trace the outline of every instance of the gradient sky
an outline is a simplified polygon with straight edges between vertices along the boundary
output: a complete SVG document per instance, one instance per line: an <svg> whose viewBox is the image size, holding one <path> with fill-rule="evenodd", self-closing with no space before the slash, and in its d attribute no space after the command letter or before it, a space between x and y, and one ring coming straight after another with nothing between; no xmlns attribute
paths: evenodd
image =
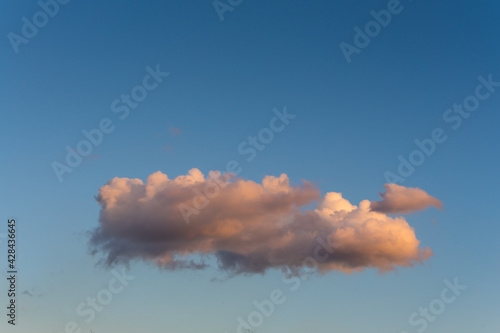
<svg viewBox="0 0 500 333"><path fill-rule="evenodd" d="M498 156L500 89L480 104L480 108L454 130L442 119L445 111L474 93L480 75L500 81L499 61L500 2L491 0L465 1L400 1L404 8L348 65L338 44L353 43L355 25L362 27L372 19L369 11L387 9L387 1L244 1L220 20L211 1L72 1L67 4L15 54L8 37L3 38L0 60L2 66L0 107L2 111L1 139L4 144L1 171L2 218L17 217L19 225L19 290L32 293L19 295L18 325L13 329L3 318L0 327L7 332L63 332L67 321L75 321L83 331L108 332L236 332L238 316L245 317L254 310L253 301L267 299L274 288L283 290L287 299L255 332L417 332L408 322L409 315L440 295L445 280L457 278L468 287L425 332L498 332L500 326L497 311L500 296L497 235L500 231L498 197L500 160ZM88 231L98 226L99 206L95 199L100 187L114 177L145 178L158 170L173 178L196 167L206 174L211 170L224 170L228 160L242 161L242 177L260 182L264 176L286 173L293 183L309 179L324 193L335 190L356 205L363 199L376 200L386 181L385 171L397 172L399 154L406 157L416 148L413 140L429 138L433 129L442 127L449 137L403 184L420 188L444 202L444 211L431 209L405 217L421 242L436 254L422 265L381 274L373 270L348 275L338 272L312 276L292 293L277 269L262 275L240 275L228 280L216 268L199 271L163 271L150 264L131 262L129 273L137 277L88 325L75 312L77 305L106 287L113 275L88 254ZM66 144L74 148L83 137L81 130L94 128L107 116L116 127L76 169L59 183L50 163L64 160ZM238 151L238 144L268 125L273 108L284 108L298 116L249 164ZM111 111L111 102L143 81L147 65L171 73L124 121ZM40 8L35 0L0 3L1 34L21 33L23 15L30 19ZM168 128L183 131L174 136Z"/></svg>

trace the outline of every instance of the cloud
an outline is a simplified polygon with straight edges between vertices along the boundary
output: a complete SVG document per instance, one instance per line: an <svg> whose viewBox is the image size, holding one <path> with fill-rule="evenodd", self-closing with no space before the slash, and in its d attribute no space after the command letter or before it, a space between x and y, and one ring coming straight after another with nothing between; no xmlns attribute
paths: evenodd
<svg viewBox="0 0 500 333"><path fill-rule="evenodd" d="M161 147L161 150L166 150L168 152L172 150L172 146L170 144L166 144L166 145Z"/></svg>
<svg viewBox="0 0 500 333"><path fill-rule="evenodd" d="M428 259L432 254L430 248L421 248L413 229L402 216L394 218L370 209L371 203L365 199L357 206L352 204L339 193L331 192L322 197L318 189L307 181L293 187L285 173L278 177L266 176L260 183L213 171L206 177L197 169L191 169L188 174L169 179L167 175L157 171L148 177L146 183L139 179L115 178L100 188L96 198L101 208L98 227L91 231L90 247L92 254L101 254L101 260L108 265L138 260L150 262L166 269L202 269L207 267L204 258L215 258L220 269L230 274L253 273L262 273L269 269L276 268L296 270L307 257L319 258L317 269L322 272L336 270L350 273L372 267L384 272L400 266L407 267ZM315 208L307 210L306 205L316 202Z"/></svg>
<svg viewBox="0 0 500 333"><path fill-rule="evenodd" d="M24 290L22 293L22 294L27 295L30 297L34 297L33 293L28 290Z"/></svg>
<svg viewBox="0 0 500 333"><path fill-rule="evenodd" d="M36 295L35 288L31 288L31 290L26 289L20 294L25 295L26 295L32 298L35 297L41 298L45 295L39 293L37 294Z"/></svg>
<svg viewBox="0 0 500 333"><path fill-rule="evenodd" d="M425 209L431 206L441 209L443 208L442 202L426 193L426 192L418 188L408 188L395 184L385 184L386 193L378 193L382 199L381 201L371 203L371 210L374 211L389 214L394 214L409 213Z"/></svg>
<svg viewBox="0 0 500 333"><path fill-rule="evenodd" d="M178 128L171 126L168 127L168 132L173 136L179 136L184 132Z"/></svg>

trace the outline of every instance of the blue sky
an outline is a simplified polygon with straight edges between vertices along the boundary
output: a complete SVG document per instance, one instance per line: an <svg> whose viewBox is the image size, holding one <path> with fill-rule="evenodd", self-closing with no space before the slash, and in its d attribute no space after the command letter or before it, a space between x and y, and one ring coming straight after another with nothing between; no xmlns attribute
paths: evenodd
<svg viewBox="0 0 500 333"><path fill-rule="evenodd" d="M342 41L353 45L354 29L374 20L369 11L386 9L388 1L243 1L220 20L211 1L69 1L28 43L19 45L17 54L7 36L11 32L21 35L22 17L31 18L41 8L35 0L0 4L2 41L2 129L0 133L4 145L1 198L3 218L16 217L19 225L19 291L31 290L36 296L19 295L18 324L13 328L2 319L2 330L21 332L64 332L66 322L75 321L83 332L236 332L238 315L246 318L255 308L253 301L269 299L272 289L283 289L286 299L256 332L319 330L337 332L417 332L407 319L412 313L439 296L446 280L457 278L468 287L425 331L430 332L498 332L500 322L494 311L500 293L496 235L500 230L496 222L500 212L497 205L500 161L497 152L500 90L492 92L456 131L442 118L445 111L474 93L480 76L500 82L498 37L500 4L494 1L401 1L402 11L348 64L339 46ZM417 147L413 141L428 139L435 128L442 128L448 137L405 181L404 186L421 188L444 203L444 211L433 209L405 216L423 246L431 248L435 255L421 265L381 274L372 269L351 275L335 271L304 280L298 290L292 292L277 269L261 275L240 275L226 281L216 267L200 271L167 271L143 262L131 262L129 274L136 276L90 324L74 312L78 305L104 288L113 277L111 270L95 265L98 258L88 255L87 232L97 226L100 208L95 199L100 187L114 177L145 179L158 170L174 178L196 167L206 175L211 170L225 170L227 161L238 160L243 168L240 176L258 182L265 176L286 173L293 184L308 179L323 192L339 192L355 206L362 200L379 200L378 192L383 190L385 171L397 172L400 155L407 158ZM109 118L115 127L83 162L59 181L50 163L65 161L67 144L75 150L84 130L96 129L103 118ZM284 109L297 116L249 163L238 151L238 145L268 125L275 109ZM146 66L170 73L123 121L111 108L111 103L143 82ZM180 129L181 135L171 135L169 127Z"/></svg>

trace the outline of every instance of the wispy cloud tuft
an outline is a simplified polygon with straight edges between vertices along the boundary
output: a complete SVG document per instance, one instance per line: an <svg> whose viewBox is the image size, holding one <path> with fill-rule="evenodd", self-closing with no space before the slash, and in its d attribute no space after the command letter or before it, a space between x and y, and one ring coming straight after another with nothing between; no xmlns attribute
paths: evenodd
<svg viewBox="0 0 500 333"><path fill-rule="evenodd" d="M443 208L442 202L426 193L425 191L418 188L409 188L395 184L385 184L386 193L378 193L382 199L381 201L371 203L371 210L388 214L398 214L411 213L416 211L423 210L431 206L441 209Z"/></svg>
<svg viewBox="0 0 500 333"><path fill-rule="evenodd" d="M168 127L168 133L169 131L170 135L175 136L179 136L184 132L178 128L171 126Z"/></svg>

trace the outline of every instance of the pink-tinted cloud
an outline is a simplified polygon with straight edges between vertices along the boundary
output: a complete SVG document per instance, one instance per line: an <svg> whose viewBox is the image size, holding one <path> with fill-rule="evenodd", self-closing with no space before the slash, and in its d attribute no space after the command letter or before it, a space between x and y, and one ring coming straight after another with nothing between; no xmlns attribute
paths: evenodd
<svg viewBox="0 0 500 333"><path fill-rule="evenodd" d="M172 150L172 146L169 144L167 144L161 147L162 150L166 150L168 152Z"/></svg>
<svg viewBox="0 0 500 333"><path fill-rule="evenodd" d="M179 136L184 132L178 128L171 126L168 127L168 132L173 136Z"/></svg>
<svg viewBox="0 0 500 333"><path fill-rule="evenodd" d="M395 184L385 184L386 193L378 193L382 199L381 201L371 203L371 210L374 211L389 214L394 214L409 213L425 209L431 206L442 209L442 202L426 193L425 191L418 188L409 188Z"/></svg>
<svg viewBox="0 0 500 333"><path fill-rule="evenodd" d="M212 171L206 178L198 169L191 169L188 174L171 179L159 171L148 177L146 183L139 179L115 178L100 188L97 200L101 207L99 226L93 231L90 243L93 252L102 254L107 265L136 259L151 262L166 269L185 268L201 269L207 266L202 260L206 257L216 257L219 268L232 274L247 273L261 273L271 268L287 268L294 270L308 257L316 257L321 252L318 269L323 272L334 270L346 272L360 271L366 268L375 268L381 271L389 271L398 266L409 266L427 259L433 254L429 248L421 248L413 230L403 217L393 218L379 212L371 211L369 200L363 200L357 207L342 197L341 193L329 192L322 198L318 189L305 180L300 186L292 186L286 174L279 177L267 176L259 183ZM316 209L304 209L311 202L316 202Z"/></svg>

